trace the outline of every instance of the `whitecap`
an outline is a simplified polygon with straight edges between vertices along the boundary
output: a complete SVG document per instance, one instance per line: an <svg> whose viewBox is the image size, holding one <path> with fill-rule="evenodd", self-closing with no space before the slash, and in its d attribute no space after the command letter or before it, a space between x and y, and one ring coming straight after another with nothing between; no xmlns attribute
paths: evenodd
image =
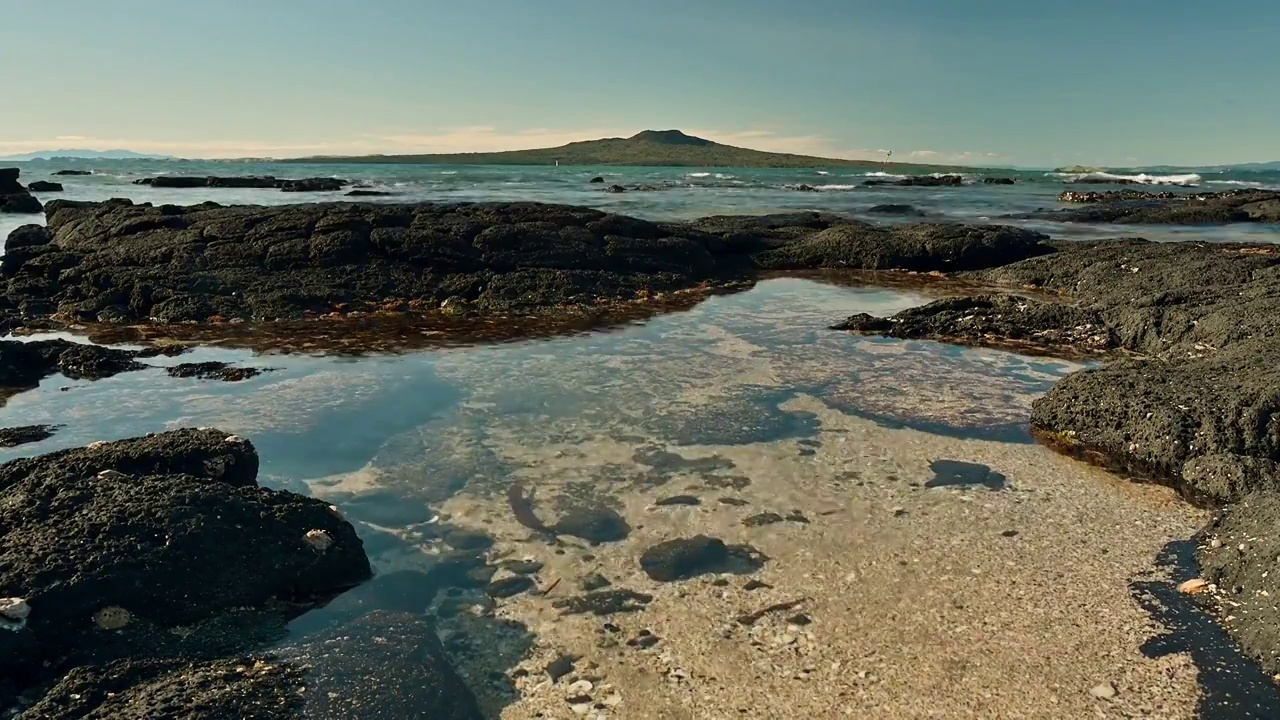
<svg viewBox="0 0 1280 720"><path fill-rule="evenodd" d="M695 172L691 173L687 173L685 177L691 177L698 178L709 177L712 173L704 172Z"/></svg>
<svg viewBox="0 0 1280 720"><path fill-rule="evenodd" d="M814 186L815 189L833 191L845 191L857 189L857 185L845 184L825 184Z"/></svg>
<svg viewBox="0 0 1280 720"><path fill-rule="evenodd" d="M715 176L718 179L733 179L737 176L730 174L716 173Z"/></svg>
<svg viewBox="0 0 1280 720"><path fill-rule="evenodd" d="M823 171L819 170L818 172L817 170L817 174L822 175L828 175L831 173L827 171Z"/></svg>
<svg viewBox="0 0 1280 720"><path fill-rule="evenodd" d="M1064 178L1064 182L1078 182L1083 180L1106 181L1127 181L1141 184L1162 185L1199 185L1202 181L1201 175L1195 174L1159 175L1143 173L1131 175L1126 175L1103 172L1093 172L1089 173L1047 173L1048 176Z"/></svg>
<svg viewBox="0 0 1280 720"><path fill-rule="evenodd" d="M898 180L906 179L909 176L900 174L889 173L881 171L876 171L874 172L869 172L863 173L864 177L889 179Z"/></svg>

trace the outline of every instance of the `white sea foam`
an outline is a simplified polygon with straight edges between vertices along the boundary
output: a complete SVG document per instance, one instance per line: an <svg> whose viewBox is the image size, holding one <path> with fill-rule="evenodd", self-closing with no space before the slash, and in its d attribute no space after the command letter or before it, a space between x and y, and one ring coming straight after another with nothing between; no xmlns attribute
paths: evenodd
<svg viewBox="0 0 1280 720"><path fill-rule="evenodd" d="M818 172L817 170L817 174L822 175L827 175L831 174L827 171L823 171L819 170Z"/></svg>
<svg viewBox="0 0 1280 720"><path fill-rule="evenodd" d="M847 191L856 189L857 185L843 184L824 184L815 186L815 189L830 191Z"/></svg>
<svg viewBox="0 0 1280 720"><path fill-rule="evenodd" d="M1048 173L1047 176L1063 178L1064 182L1076 182L1084 180L1128 181L1142 184L1161 185L1199 185L1202 181L1201 175L1196 174L1156 175L1143 173L1132 175L1115 174L1106 172L1092 172L1090 173Z"/></svg>
<svg viewBox="0 0 1280 720"><path fill-rule="evenodd" d="M730 174L720 173L716 173L715 176L718 179L733 179L737 176Z"/></svg>
<svg viewBox="0 0 1280 720"><path fill-rule="evenodd" d="M906 175L889 173L881 171L876 171L874 172L869 172L863 173L863 177L888 179L899 180L905 179L909 176Z"/></svg>
<svg viewBox="0 0 1280 720"><path fill-rule="evenodd" d="M1268 185L1264 183L1256 181L1226 180L1208 180L1205 184L1218 185L1227 185L1245 188L1272 189L1278 186Z"/></svg>
<svg viewBox="0 0 1280 720"><path fill-rule="evenodd" d="M692 173L687 173L686 177L700 178L709 177L712 173L704 172L694 172Z"/></svg>

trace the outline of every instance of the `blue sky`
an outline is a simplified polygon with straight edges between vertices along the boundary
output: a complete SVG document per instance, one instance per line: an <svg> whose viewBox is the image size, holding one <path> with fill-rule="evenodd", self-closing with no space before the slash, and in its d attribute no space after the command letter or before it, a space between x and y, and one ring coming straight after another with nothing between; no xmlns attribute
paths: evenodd
<svg viewBox="0 0 1280 720"><path fill-rule="evenodd" d="M219 0L208 2L139 0L0 0L0 44L6 68L0 124L0 155L57 147L117 147L197 157L290 156L324 153L441 152L547 146L574 140L670 128L761 149L857 157L892 148L895 159L1031 165L1207 163L1280 160L1280 2L1273 0L682 0Z"/></svg>

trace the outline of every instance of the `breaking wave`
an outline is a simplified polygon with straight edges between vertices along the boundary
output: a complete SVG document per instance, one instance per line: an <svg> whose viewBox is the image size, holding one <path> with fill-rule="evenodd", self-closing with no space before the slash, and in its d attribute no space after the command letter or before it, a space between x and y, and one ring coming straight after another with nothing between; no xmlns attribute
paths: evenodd
<svg viewBox="0 0 1280 720"><path fill-rule="evenodd" d="M1173 185L1188 186L1197 185L1202 182L1202 177L1198 174L1156 175L1143 173L1132 175L1126 175L1103 172L1092 172L1088 173L1047 173L1048 176L1062 178L1064 182L1099 181L1104 182L1109 181L1156 185Z"/></svg>

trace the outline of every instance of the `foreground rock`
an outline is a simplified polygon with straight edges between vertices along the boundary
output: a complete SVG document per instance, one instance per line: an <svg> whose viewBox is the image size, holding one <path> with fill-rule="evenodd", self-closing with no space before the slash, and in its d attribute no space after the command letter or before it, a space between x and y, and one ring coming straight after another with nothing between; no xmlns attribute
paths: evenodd
<svg viewBox="0 0 1280 720"><path fill-rule="evenodd" d="M1072 193L1065 196L1066 201L1084 203L1086 207L1039 211L1006 217L1022 219L1035 219L1089 223L1186 224L1217 224L1241 222L1280 223L1280 192L1251 190L1214 193L1187 194L1132 192L1106 193Z"/></svg>
<svg viewBox="0 0 1280 720"><path fill-rule="evenodd" d="M177 378L192 378L220 380L226 382L237 382L252 378L262 374L263 370L259 368L249 367L236 367L224 362L212 361L196 363L184 363L166 368L167 375Z"/></svg>
<svg viewBox="0 0 1280 720"><path fill-rule="evenodd" d="M1229 631L1246 653L1258 661L1268 675L1280 675L1280 574L1274 567L1275 558L1280 557L1280 536L1275 532L1280 518L1280 493L1250 495L1220 513L1204 532L1197 552L1202 578L1217 586L1217 593L1206 598L1209 604L1218 611Z"/></svg>
<svg viewBox="0 0 1280 720"><path fill-rule="evenodd" d="M1042 235L1018 228L927 224L880 227L841 216L801 213L753 217L713 217L686 224L659 224L584 208L526 203L443 204L320 204L276 207L152 206L117 200L104 203L50 202L47 227L25 226L11 233L0 266L8 285L0 309L25 321L136 323L253 321L401 311L455 314L554 313L638 300L673 291L738 284L764 270L827 268L896 269L921 271L975 269L1047 252Z"/></svg>
<svg viewBox="0 0 1280 720"><path fill-rule="evenodd" d="M256 486L257 456L250 442L218 430L183 430L131 440L103 444L0 464L0 529L0 597L20 598L30 610L0 636L0 673L13 693L27 690L81 665L199 655L219 650L243 651L266 641L271 631L301 607L326 598L369 577L370 567L355 529L322 501Z"/></svg>
<svg viewBox="0 0 1280 720"><path fill-rule="evenodd" d="M43 208L40 202L30 194L26 188L19 182L20 172L19 168L0 168L0 213L40 213Z"/></svg>

